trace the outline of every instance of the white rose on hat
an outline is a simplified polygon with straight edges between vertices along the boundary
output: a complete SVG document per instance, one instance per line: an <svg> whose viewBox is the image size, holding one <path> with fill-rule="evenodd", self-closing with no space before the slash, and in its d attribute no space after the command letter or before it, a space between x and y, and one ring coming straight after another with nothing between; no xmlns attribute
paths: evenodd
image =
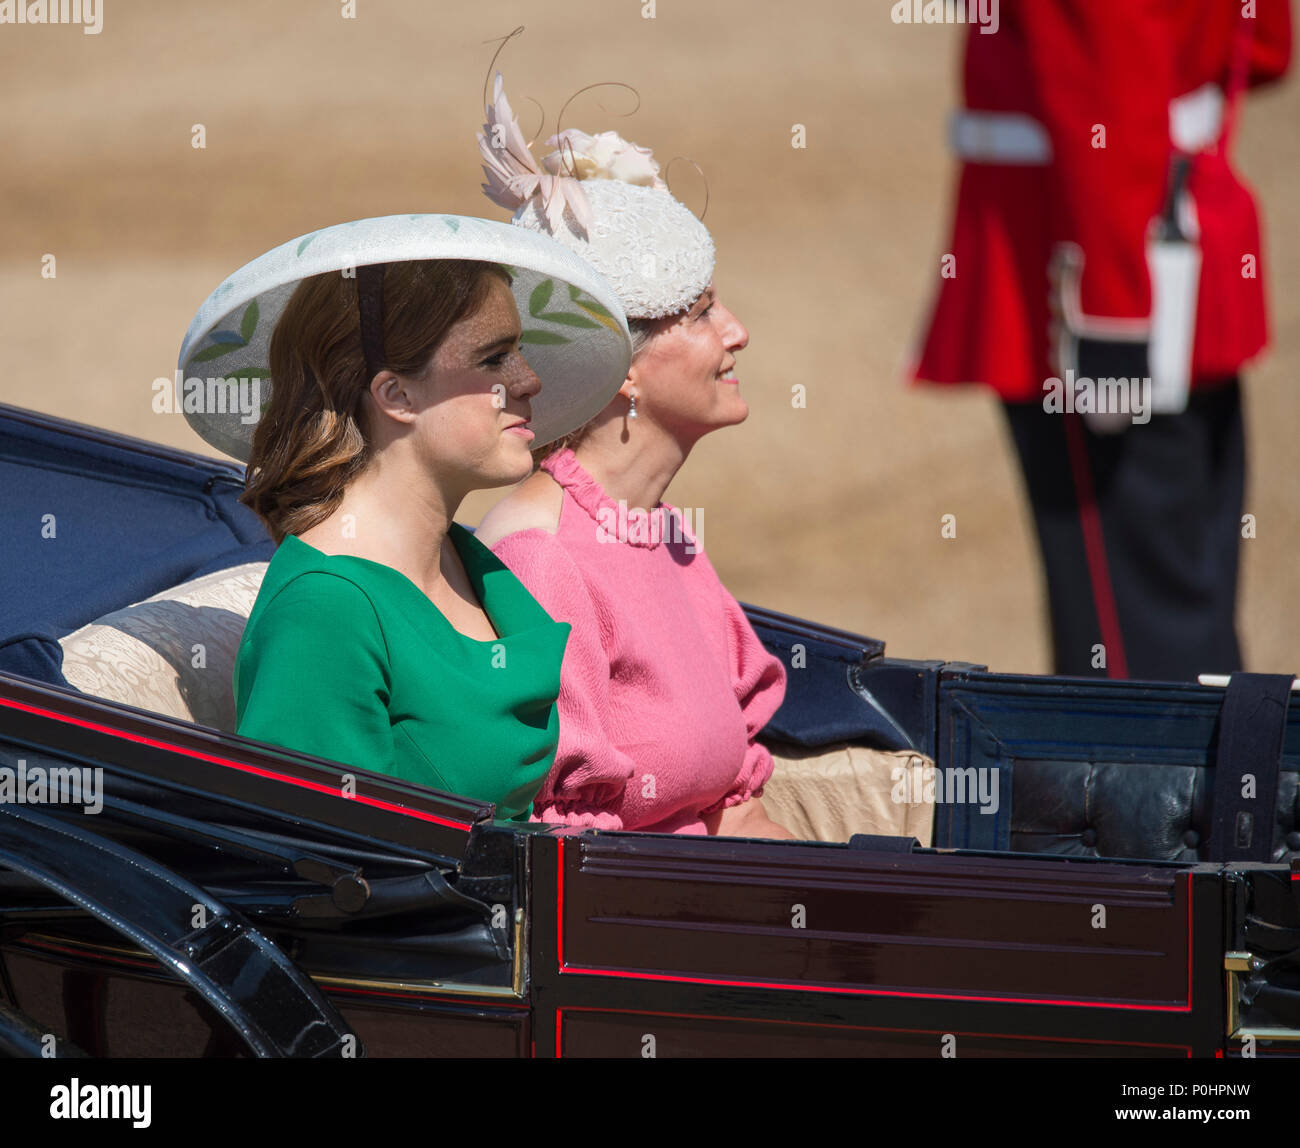
<svg viewBox="0 0 1300 1148"><path fill-rule="evenodd" d="M543 158L542 165L555 175L575 173L579 180L608 179L667 190L667 186L660 178L660 169L650 149L631 143L612 131L591 135L576 129L566 129L546 142L555 144L556 150Z"/></svg>

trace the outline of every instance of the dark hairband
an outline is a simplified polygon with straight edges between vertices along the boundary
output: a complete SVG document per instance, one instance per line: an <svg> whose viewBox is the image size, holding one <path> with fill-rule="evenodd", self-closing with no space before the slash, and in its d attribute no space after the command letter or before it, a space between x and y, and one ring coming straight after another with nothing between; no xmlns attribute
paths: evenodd
<svg viewBox="0 0 1300 1148"><path fill-rule="evenodd" d="M384 368L386 359L383 342L383 325L384 313L383 280L386 263L356 267L357 295L362 348L367 374L367 384Z"/></svg>

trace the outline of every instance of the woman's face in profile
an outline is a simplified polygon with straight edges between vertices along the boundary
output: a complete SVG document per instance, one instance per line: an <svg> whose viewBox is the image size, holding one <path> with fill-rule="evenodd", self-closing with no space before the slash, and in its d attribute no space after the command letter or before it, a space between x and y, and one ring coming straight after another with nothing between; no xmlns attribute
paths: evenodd
<svg viewBox="0 0 1300 1148"><path fill-rule="evenodd" d="M743 325L718 299L711 283L684 316L658 330L636 359L637 405L658 425L690 442L713 429L740 423L748 416L748 405L741 395L735 372L736 354L747 345L749 336Z"/></svg>
<svg viewBox="0 0 1300 1148"><path fill-rule="evenodd" d="M531 416L530 399L541 390L540 382L518 349L521 326L512 290L501 278L491 275L487 297L481 307L452 326L434 354L423 392L427 402L416 421L431 464L444 474L464 476L468 489L505 485L518 481L530 474L532 434L524 425Z"/></svg>

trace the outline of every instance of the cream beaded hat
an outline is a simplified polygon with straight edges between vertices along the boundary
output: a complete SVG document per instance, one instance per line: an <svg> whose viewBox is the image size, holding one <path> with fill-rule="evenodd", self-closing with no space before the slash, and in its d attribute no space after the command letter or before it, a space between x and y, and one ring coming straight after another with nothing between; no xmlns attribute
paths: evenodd
<svg viewBox="0 0 1300 1148"><path fill-rule="evenodd" d="M657 318L685 312L711 282L715 258L714 245L708 230L666 187L649 149L627 142L612 131L593 136L570 128L545 141L555 149L538 163L533 157L504 93L502 75L496 74L493 97L478 141L488 182L482 189L495 204L513 209L515 226L548 235L589 262L613 286L629 319Z"/></svg>

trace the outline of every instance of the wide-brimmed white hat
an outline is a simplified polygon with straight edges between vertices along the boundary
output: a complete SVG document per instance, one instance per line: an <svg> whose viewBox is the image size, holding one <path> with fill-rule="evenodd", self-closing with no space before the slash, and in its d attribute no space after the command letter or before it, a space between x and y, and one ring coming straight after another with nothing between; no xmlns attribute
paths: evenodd
<svg viewBox="0 0 1300 1148"><path fill-rule="evenodd" d="M296 238L262 255L235 272L208 297L192 320L180 350L177 401L191 426L207 443L247 463L256 423L270 396L269 350L271 335L291 295L302 279L331 271L357 276L364 344L368 301L371 333L382 325L382 278L366 271L386 263L416 260L469 260L502 264L512 276L512 289L522 320L521 350L542 385L532 398L530 424L537 446L550 442L586 423L608 404L624 379L632 354L626 319L618 295L595 269L549 237L499 222L454 215L423 214L371 218L333 226ZM251 389L259 400L253 405L232 400L232 384Z"/></svg>

